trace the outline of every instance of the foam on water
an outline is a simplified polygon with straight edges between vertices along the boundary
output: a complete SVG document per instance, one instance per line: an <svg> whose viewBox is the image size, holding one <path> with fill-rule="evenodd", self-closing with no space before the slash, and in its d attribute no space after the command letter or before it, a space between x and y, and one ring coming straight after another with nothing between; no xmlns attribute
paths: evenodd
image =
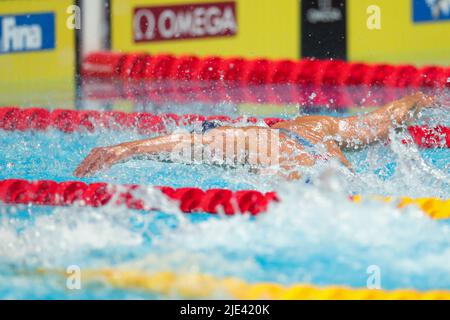
<svg viewBox="0 0 450 320"><path fill-rule="evenodd" d="M307 187L296 185L278 191L283 195L283 202L271 208L270 213L254 219L246 217L237 217L221 220L210 220L197 224L190 224L174 233L167 234L160 242L161 251L166 252L179 250L187 255L204 253L209 265L213 257L226 258L229 265L236 265L233 274L252 281L272 281L284 283L303 282L312 282L318 284L344 284L363 287L367 278L366 269L372 265L380 266L384 288L412 287L423 289L436 287L443 288L450 288L450 272L449 228L448 224L434 221L423 215L418 209L412 208L402 212L393 205L368 201L361 204L350 203L338 189L333 193L324 193L322 187ZM210 268L203 266L201 258L197 263L201 266L186 266L181 258L178 268L196 268L220 275L230 275L219 268L220 263Z"/></svg>
<svg viewBox="0 0 450 320"><path fill-rule="evenodd" d="M341 177L328 174L328 179L315 187L296 183L277 189L283 196L282 203L272 205L268 213L255 218L247 216L217 217L202 215L183 216L178 214L147 213L142 215L124 208L77 208L53 209L50 214L39 214L39 209L33 209L35 217L32 223L3 222L0 227L2 274L14 274L39 268L64 269L69 265L79 265L83 268L97 268L115 266L147 271L170 270L184 272L200 272L242 278L252 282L265 281L284 283L305 282L321 285L339 284L364 287L368 278L367 269L374 265L381 270L381 284L384 289L403 288L429 289L450 288L450 250L449 223L430 219L415 207L399 210L393 205L368 200L362 203L351 203L340 189ZM16 285L32 292L43 288L32 288L21 280ZM9 217L14 217L14 213L6 212ZM9 277L8 286L14 286Z"/></svg>

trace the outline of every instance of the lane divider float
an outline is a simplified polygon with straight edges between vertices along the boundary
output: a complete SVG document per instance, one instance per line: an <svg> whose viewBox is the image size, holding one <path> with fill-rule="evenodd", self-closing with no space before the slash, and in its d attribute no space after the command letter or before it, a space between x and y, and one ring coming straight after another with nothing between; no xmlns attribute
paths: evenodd
<svg viewBox="0 0 450 320"><path fill-rule="evenodd" d="M231 277L220 278L205 274L180 274L168 271L149 273L141 271L115 268L117 269L100 269L83 271L83 281L102 282L113 287L124 289L135 289L165 296L172 296L190 299L224 298L248 300L266 299L271 300L354 300L450 300L450 291L442 290L419 291L411 289L383 290L376 289L354 288L342 286L325 286L321 287L308 284L302 284L283 285L269 282L259 283L250 283L240 279Z"/></svg>
<svg viewBox="0 0 450 320"><path fill-rule="evenodd" d="M311 59L287 60L250 59L240 57L224 58L217 56L200 57L196 56L176 56L168 54L151 55L147 53L124 53L104 51L90 53L83 60L81 73L84 77L93 78L147 79L154 80L201 80L205 81L232 80L249 85L254 84L277 83L299 83L339 85L360 85L358 84L402 87L437 87L450 86L447 80L450 75L450 67L430 66L416 67L412 65L406 65L372 64L349 62L338 60L325 60Z"/></svg>
<svg viewBox="0 0 450 320"><path fill-rule="evenodd" d="M257 123L259 118L251 117L241 117L235 118L219 115L206 117L199 114L192 114L180 115L172 113L159 115L143 112L128 113L117 111L75 110L56 109L52 111L42 108L33 108L23 109L16 107L1 107L0 112L0 129L11 131L21 131L32 130L41 131L53 128L68 133L79 131L87 131L92 132L97 129L124 130L136 129L141 134L168 133L170 125L183 126L191 125L206 120L219 120L225 123ZM435 127L421 126L415 126L407 127L414 142L422 148L435 148L450 147L450 127L440 125ZM266 118L262 120L270 126L282 120L282 118Z"/></svg>
<svg viewBox="0 0 450 320"><path fill-rule="evenodd" d="M104 183L93 183L89 184L79 181L73 181L57 182L49 180L31 181L16 179L0 180L0 201L9 204L32 204L37 205L60 206L78 205L95 207L104 206L109 204L124 205L131 209L144 210L158 210L157 204L147 204L145 200L134 195L139 187L138 185L115 185ZM274 192L263 193L255 190L249 190L233 191L225 189L214 189L204 190L190 187L174 189L170 186L154 187L170 199L177 202L180 210L185 213L200 212L214 214L222 213L227 215L242 214L256 215L267 211L269 204L280 201L279 196ZM396 199L389 197L371 197L375 199L388 202L396 201L399 208L414 204L430 217L436 219L450 219L450 199L444 200L437 198L422 198L414 199L407 197L403 197ZM361 196L353 196L349 199L356 202L361 201Z"/></svg>
<svg viewBox="0 0 450 320"><path fill-rule="evenodd" d="M94 52L87 55L83 60L81 72L88 88L94 79L110 84L114 81L119 81L122 85L110 91L109 95L140 100L147 99L154 102L169 101L181 102L192 101L208 102L227 101L238 103L246 102L257 103L295 103L304 106L315 106L319 105L339 108L357 105L375 105L388 102L403 96L412 90L433 90L450 87L450 67L431 66L417 67L410 65L399 65L355 63L336 60L322 60L312 59L290 60L250 59L240 57L224 58L216 56L199 57L195 56L176 56L168 54L151 55L147 53ZM105 96L104 85L96 94L91 94L90 98ZM91 91L96 92L95 85Z"/></svg>
<svg viewBox="0 0 450 320"><path fill-rule="evenodd" d="M137 198L132 194L141 186L137 185L115 185L104 183L95 183L87 184L80 181L67 181L58 183L50 180L30 181L18 179L0 180L0 201L9 204L30 204L56 206L78 205L96 207L107 205L113 201L117 205L126 205L129 209L148 210L159 209L147 203L142 199ZM229 215L240 213L248 213L255 215L265 211L270 202L278 201L277 195L273 192L262 193L254 190L233 191L225 189L211 189L204 191L198 188L174 188L163 186L154 188L160 191L170 199L178 202L180 210L185 213L196 212L204 212L213 214L222 213Z"/></svg>

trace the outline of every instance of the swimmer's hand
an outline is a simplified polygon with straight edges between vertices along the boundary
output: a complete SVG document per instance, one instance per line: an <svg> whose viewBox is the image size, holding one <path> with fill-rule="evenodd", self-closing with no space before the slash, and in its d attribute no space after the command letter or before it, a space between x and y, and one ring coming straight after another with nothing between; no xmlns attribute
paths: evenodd
<svg viewBox="0 0 450 320"><path fill-rule="evenodd" d="M114 164L131 156L131 153L129 148L123 145L117 145L115 146L94 148L89 154L74 171L74 175L79 178L84 177L90 176L96 172L102 170L106 169L110 167Z"/></svg>
<svg viewBox="0 0 450 320"><path fill-rule="evenodd" d="M436 103L436 98L431 96L427 95L420 91L417 92L406 97L404 99L411 103L411 107L415 112L419 112L421 109L425 108L429 108L433 107Z"/></svg>
<svg viewBox="0 0 450 320"><path fill-rule="evenodd" d="M406 125L410 125L417 119L418 119L421 113L422 109L427 108L431 108L436 105L436 101L435 97L429 96L420 91L418 91L404 98L403 99L403 104L409 112L409 117L405 118L403 123Z"/></svg>

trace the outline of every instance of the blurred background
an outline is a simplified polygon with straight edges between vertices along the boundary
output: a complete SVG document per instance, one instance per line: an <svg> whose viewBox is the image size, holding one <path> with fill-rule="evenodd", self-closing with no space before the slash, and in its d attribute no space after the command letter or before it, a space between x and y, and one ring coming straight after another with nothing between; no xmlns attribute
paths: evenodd
<svg viewBox="0 0 450 320"><path fill-rule="evenodd" d="M151 110L156 106L149 100L144 103L123 95L113 95L124 88L111 85L112 81L93 84L79 75L84 65L89 67L86 57L96 51L135 52L156 54L234 57L273 59L319 58L369 63L421 66L428 65L448 66L450 61L450 0L209 0L0 0L0 105L41 106L64 108L90 108L132 110L140 109Z"/></svg>

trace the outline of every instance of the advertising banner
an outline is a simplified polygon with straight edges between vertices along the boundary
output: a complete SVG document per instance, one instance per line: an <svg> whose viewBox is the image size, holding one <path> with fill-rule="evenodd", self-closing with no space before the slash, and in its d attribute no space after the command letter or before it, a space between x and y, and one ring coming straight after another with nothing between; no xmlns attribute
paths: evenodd
<svg viewBox="0 0 450 320"><path fill-rule="evenodd" d="M127 51L146 51L152 53L194 54L200 56L211 55L280 58L298 58L300 49L300 23L298 1L294 0L275 1L271 0L130 0L111 0L111 17L112 49Z"/></svg>
<svg viewBox="0 0 450 320"><path fill-rule="evenodd" d="M75 3L71 0L42 0L38 1L22 0L2 0L0 6L0 105L11 104L24 105L45 105L70 107L74 105L75 87L76 54L75 41L75 30L68 27L67 20L70 16L67 9Z"/></svg>
<svg viewBox="0 0 450 320"><path fill-rule="evenodd" d="M346 25L346 0L310 0L301 2L301 57L313 57L326 59L333 58L345 60L347 58Z"/></svg>
<svg viewBox="0 0 450 320"><path fill-rule="evenodd" d="M348 30L347 35L348 59L354 61L397 63L409 63L417 65L433 64L444 65L450 65L450 0L347 0L348 12Z"/></svg>

